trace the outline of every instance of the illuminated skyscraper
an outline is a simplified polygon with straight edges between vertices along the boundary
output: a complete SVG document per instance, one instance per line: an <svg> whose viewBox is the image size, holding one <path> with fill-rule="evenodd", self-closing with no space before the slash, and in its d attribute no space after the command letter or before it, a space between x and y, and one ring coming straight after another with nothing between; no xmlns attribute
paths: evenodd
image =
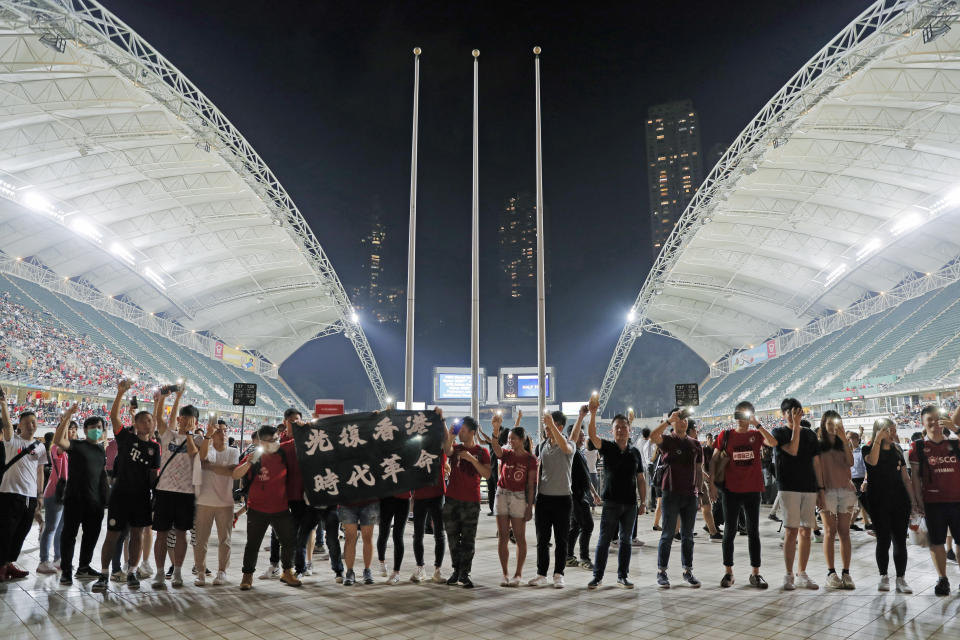
<svg viewBox="0 0 960 640"><path fill-rule="evenodd" d="M536 297L536 208L535 199L526 192L509 197L501 212L498 230L499 267L499 292L513 299Z"/></svg>
<svg viewBox="0 0 960 640"><path fill-rule="evenodd" d="M654 257L659 253L664 243L703 179L702 159L698 118L690 100L682 100L649 107L646 125L646 147L650 212L651 238Z"/></svg>
<svg viewBox="0 0 960 640"><path fill-rule="evenodd" d="M379 322L401 322L404 302L404 288L385 281L386 273L386 254L388 233L378 214L374 214L369 233L360 239L360 253L362 257L360 285L353 289L353 301L355 309L369 311Z"/></svg>

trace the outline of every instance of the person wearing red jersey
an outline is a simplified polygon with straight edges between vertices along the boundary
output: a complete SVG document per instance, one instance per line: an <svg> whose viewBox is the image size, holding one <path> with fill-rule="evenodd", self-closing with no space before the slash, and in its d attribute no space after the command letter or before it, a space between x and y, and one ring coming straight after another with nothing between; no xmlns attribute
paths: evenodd
<svg viewBox="0 0 960 640"><path fill-rule="evenodd" d="M446 541L442 518L442 513L446 483L445 478L449 476L450 468L445 453L440 453L438 479L434 485L417 489L412 492L413 504L413 547L417 568L411 578L411 582L423 582L427 580L424 565L424 544L425 526L428 519L432 528L435 545L434 549L435 559L432 581L436 583L444 582L441 572L445 551Z"/></svg>
<svg viewBox="0 0 960 640"><path fill-rule="evenodd" d="M500 465L495 502L495 509L498 531L498 552L503 574L502 586L519 586L527 549L525 530L526 522L531 519L536 492L538 462L531 450L529 439L521 426L511 429L508 437L509 447L504 449L499 443L503 417L495 414L492 424L493 434L491 445ZM517 567L513 578L509 577L508 567L509 557L509 535L512 528L517 546Z"/></svg>
<svg viewBox="0 0 960 640"><path fill-rule="evenodd" d="M277 441L277 429L269 424L258 429L260 445L235 468L232 475L234 479L246 478L249 483L247 522L247 538L243 559L241 590L251 589L259 547L268 527L272 525L280 540L283 572L280 580L290 586L300 586L301 582L293 572L293 560L296 535L294 522L288 507L287 492L287 479L290 459Z"/></svg>
<svg viewBox="0 0 960 640"><path fill-rule="evenodd" d="M450 461L451 470L443 510L443 521L449 543L453 571L447 582L448 586L460 583L464 588L474 588L470 575L475 549L475 542L481 502L480 481L490 476L490 453L476 442L478 425L475 419L468 416L451 426L447 433L443 451ZM453 444L456 437L460 438L460 444Z"/></svg>
<svg viewBox="0 0 960 640"><path fill-rule="evenodd" d="M919 499L917 507L926 518L930 550L939 578L935 588L936 595L949 595L950 586L946 573L946 536L948 528L955 539L960 537L960 446L956 439L949 438L945 432L953 425L948 418L942 417L939 407L925 406L921 412L921 419L926 435L925 439L915 441L909 455L914 493Z"/></svg>
<svg viewBox="0 0 960 640"><path fill-rule="evenodd" d="M725 524L723 533L722 550L725 573L721 581L721 587L729 587L734 584L733 564L735 537L737 533L737 522L742 508L745 512L749 554L752 570L749 582L754 588L765 589L769 586L758 571L761 565L761 548L759 530L759 507L764 487L761 454L763 444L774 448L778 443L756 418L754 406L748 401L742 401L735 406L736 427L721 432L716 439L714 445L716 451L712 458L710 491L713 502L721 493ZM727 458L724 481L721 488L714 482L717 465L722 458L721 453Z"/></svg>

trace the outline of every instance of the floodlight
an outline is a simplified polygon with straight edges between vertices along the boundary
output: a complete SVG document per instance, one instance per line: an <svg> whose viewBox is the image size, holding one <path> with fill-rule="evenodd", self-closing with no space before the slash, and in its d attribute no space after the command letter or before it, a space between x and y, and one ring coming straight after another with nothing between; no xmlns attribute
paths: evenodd
<svg viewBox="0 0 960 640"><path fill-rule="evenodd" d="M636 317L636 313L632 308L627 315L627 319L630 323L634 321Z"/></svg>
<svg viewBox="0 0 960 640"><path fill-rule="evenodd" d="M357 322L359 322L359 315L355 312L354 311L351 315L351 320L356 323Z"/></svg>

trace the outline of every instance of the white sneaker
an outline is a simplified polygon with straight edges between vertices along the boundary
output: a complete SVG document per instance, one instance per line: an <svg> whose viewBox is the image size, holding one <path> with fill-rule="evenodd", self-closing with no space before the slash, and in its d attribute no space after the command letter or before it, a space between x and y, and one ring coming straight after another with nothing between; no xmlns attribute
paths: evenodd
<svg viewBox="0 0 960 640"><path fill-rule="evenodd" d="M825 586L830 589L843 589L843 582L840 576L836 572L828 573Z"/></svg>
<svg viewBox="0 0 960 640"><path fill-rule="evenodd" d="M392 571L386 582L386 584L392 585L396 585L400 582L399 573L398 571Z"/></svg>
<svg viewBox="0 0 960 640"><path fill-rule="evenodd" d="M521 582L521 578L519 576L515 576L511 578L510 578L508 586L513 587L517 587L519 586Z"/></svg>
<svg viewBox="0 0 960 640"><path fill-rule="evenodd" d="M143 579L148 578L153 575L154 571L153 567L151 566L149 562L145 562L137 569L138 578Z"/></svg>
<svg viewBox="0 0 960 640"><path fill-rule="evenodd" d="M436 567L431 580L435 583L445 583L446 579L442 575L440 567Z"/></svg>
<svg viewBox="0 0 960 640"><path fill-rule="evenodd" d="M181 570L179 567L175 567L171 582L171 586L178 588L183 586L183 580Z"/></svg>
<svg viewBox="0 0 960 640"><path fill-rule="evenodd" d="M387 577L388 573L386 567L385 562L379 562L379 566L381 575L383 577Z"/></svg>
<svg viewBox="0 0 960 640"><path fill-rule="evenodd" d="M414 573L411 577L411 581L415 583L423 583L426 579L425 571L423 566L417 566L417 567Z"/></svg>
<svg viewBox="0 0 960 640"><path fill-rule="evenodd" d="M819 590L819 585L812 580L805 572L798 572L797 577L797 586L801 588L812 590Z"/></svg>
<svg viewBox="0 0 960 640"><path fill-rule="evenodd" d="M163 572L159 572L156 577L152 584L152 588L156 590L164 590L167 588L166 585L165 576Z"/></svg>
<svg viewBox="0 0 960 640"><path fill-rule="evenodd" d="M225 571L218 571L214 579L212 584L216 586L220 586L226 584L227 577Z"/></svg>
<svg viewBox="0 0 960 640"><path fill-rule="evenodd" d="M303 573L304 576L312 576L312 562L308 562L305 566Z"/></svg>
<svg viewBox="0 0 960 640"><path fill-rule="evenodd" d="M878 585L878 591L888 592L890 588L889 580L888 576L884 575L880 577Z"/></svg>
<svg viewBox="0 0 960 640"><path fill-rule="evenodd" d="M546 576L537 575L535 578L531 579L528 583L529 586L536 587L543 586L547 584L547 580Z"/></svg>
<svg viewBox="0 0 960 640"><path fill-rule="evenodd" d="M788 591L792 591L796 589L794 578L794 576L791 572L787 574L785 574L783 584L783 590Z"/></svg>
<svg viewBox="0 0 960 640"><path fill-rule="evenodd" d="M501 587L510 587L510 580L509 576L505 575L502 575L502 580L500 584Z"/></svg>
<svg viewBox="0 0 960 640"><path fill-rule="evenodd" d="M281 572L278 566L271 564L267 568L259 577L259 579L272 579L280 577Z"/></svg>
<svg viewBox="0 0 960 640"><path fill-rule="evenodd" d="M37 573L42 574L57 574L57 569L54 564L48 561L46 561L39 564L36 570Z"/></svg>
<svg viewBox="0 0 960 640"><path fill-rule="evenodd" d="M116 571L111 574L110 580L113 582L122 583L126 581L126 573L122 571Z"/></svg>
<svg viewBox="0 0 960 640"><path fill-rule="evenodd" d="M896 592L903 594L912 594L913 592L911 587L906 583L905 578L901 577L896 577Z"/></svg>
<svg viewBox="0 0 960 640"><path fill-rule="evenodd" d="M632 543L631 543L633 547L641 547L645 545L645 543L641 540L637 538L633 538Z"/></svg>
<svg viewBox="0 0 960 640"><path fill-rule="evenodd" d="M553 578L553 584L554 588L561 589L565 587L564 576L561 574L554 573Z"/></svg>
<svg viewBox="0 0 960 640"><path fill-rule="evenodd" d="M198 572L198 573L194 581L195 586L202 587L206 585L205 576L205 572Z"/></svg>
<svg viewBox="0 0 960 640"><path fill-rule="evenodd" d="M58 571L61 569L61 561L59 558L54 560L53 565Z"/></svg>
<svg viewBox="0 0 960 640"><path fill-rule="evenodd" d="M845 573L841 575L842 585L843 589L851 590L855 589L855 584L850 573Z"/></svg>
<svg viewBox="0 0 960 640"><path fill-rule="evenodd" d="M123 564L122 562L122 573L125 575L129 573L130 571L130 567L128 562L124 562Z"/></svg>

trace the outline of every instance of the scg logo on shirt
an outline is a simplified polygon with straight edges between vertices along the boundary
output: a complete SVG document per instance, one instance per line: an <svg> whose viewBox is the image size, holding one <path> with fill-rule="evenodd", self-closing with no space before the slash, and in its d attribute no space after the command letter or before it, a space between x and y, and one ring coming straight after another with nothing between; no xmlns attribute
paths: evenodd
<svg viewBox="0 0 960 640"><path fill-rule="evenodd" d="M930 466L936 466L942 464L956 464L958 460L956 456L929 456L928 459Z"/></svg>

